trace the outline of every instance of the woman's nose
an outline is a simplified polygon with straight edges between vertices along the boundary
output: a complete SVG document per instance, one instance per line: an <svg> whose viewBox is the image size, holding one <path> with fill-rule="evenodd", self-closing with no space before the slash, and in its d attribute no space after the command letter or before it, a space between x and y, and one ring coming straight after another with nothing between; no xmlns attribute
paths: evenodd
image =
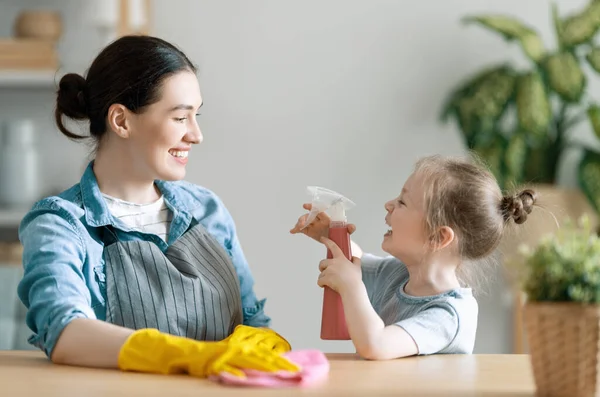
<svg viewBox="0 0 600 397"><path fill-rule="evenodd" d="M186 134L186 140L191 143L194 144L198 144L202 142L203 140L203 135L199 126L196 122L194 125L192 129Z"/></svg>

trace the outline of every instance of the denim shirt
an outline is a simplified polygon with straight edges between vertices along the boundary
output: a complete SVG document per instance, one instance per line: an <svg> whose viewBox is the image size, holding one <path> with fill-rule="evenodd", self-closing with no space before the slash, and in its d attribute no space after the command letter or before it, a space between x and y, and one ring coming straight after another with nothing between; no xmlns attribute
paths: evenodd
<svg viewBox="0 0 600 397"><path fill-rule="evenodd" d="M24 276L18 286L18 296L27 308L26 323L33 333L28 342L42 350L50 357L61 332L70 321L76 318L106 319L106 285L102 242L97 227L111 225L115 228L120 239L124 241L141 240L152 241L164 251L186 231L194 219L204 227L227 251L236 269L240 284L244 324L257 327L268 327L270 319L264 312L265 299L258 300L253 290L254 280L237 237L234 221L221 200L211 190L183 181L173 182L155 181L173 215L167 242L155 235L132 230L120 220L112 216L102 197L93 169L93 160L88 165L79 183L58 195L40 200L23 219L19 228L19 238L23 246L23 258Z"/></svg>

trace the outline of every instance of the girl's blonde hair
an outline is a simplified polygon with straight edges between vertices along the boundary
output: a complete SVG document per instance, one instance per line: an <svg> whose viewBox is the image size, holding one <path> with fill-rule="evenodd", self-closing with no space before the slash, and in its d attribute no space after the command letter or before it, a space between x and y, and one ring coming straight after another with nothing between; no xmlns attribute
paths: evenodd
<svg viewBox="0 0 600 397"><path fill-rule="evenodd" d="M423 177L424 195L424 205L426 230L434 242L439 236L439 229L444 226L451 227L456 235L458 252L464 261L474 261L487 259L498 246L510 222L521 224L525 222L536 201L536 194L532 189L528 189L505 195L502 192L495 178L482 161L475 156L469 159L433 155L420 159L415 166L415 173Z"/></svg>

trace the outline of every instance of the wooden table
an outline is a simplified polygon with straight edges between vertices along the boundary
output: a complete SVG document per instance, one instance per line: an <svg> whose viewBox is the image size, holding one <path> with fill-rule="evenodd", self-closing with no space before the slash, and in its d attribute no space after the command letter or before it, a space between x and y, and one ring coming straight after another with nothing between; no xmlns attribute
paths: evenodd
<svg viewBox="0 0 600 397"><path fill-rule="evenodd" d="M303 389L275 389L235 388L183 375L168 376L62 366L53 364L38 352L10 351L0 351L0 396L62 397L137 396L152 397L191 396L195 397L218 396L291 396L307 394L313 396L510 396L534 396L534 387L528 355L444 355L408 358L390 361L369 362L350 354L329 354L331 368L328 380L322 384Z"/></svg>

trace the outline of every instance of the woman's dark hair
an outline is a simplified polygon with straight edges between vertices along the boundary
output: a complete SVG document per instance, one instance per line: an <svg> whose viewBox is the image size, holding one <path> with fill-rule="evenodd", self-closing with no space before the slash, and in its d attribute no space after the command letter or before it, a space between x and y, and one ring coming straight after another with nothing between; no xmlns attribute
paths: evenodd
<svg viewBox="0 0 600 397"><path fill-rule="evenodd" d="M132 112L142 112L144 107L159 101L161 84L164 79L180 71L196 72L196 68L182 51L164 40L149 36L124 36L111 43L101 51L92 63L85 78L75 73L68 73L62 77L59 84L55 114L55 121L60 131L70 139L78 140L91 137L98 142L107 130L106 119L109 107L116 103L124 105ZM68 130L63 123L63 115L74 120L89 120L90 135L78 135Z"/></svg>

